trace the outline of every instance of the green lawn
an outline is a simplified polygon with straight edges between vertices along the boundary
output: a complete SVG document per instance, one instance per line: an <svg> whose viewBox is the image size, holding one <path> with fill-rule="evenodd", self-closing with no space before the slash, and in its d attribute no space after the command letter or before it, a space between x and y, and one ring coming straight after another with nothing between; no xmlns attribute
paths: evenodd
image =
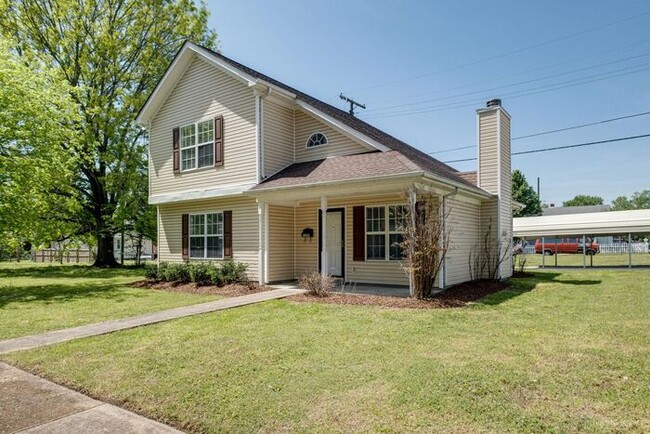
<svg viewBox="0 0 650 434"><path fill-rule="evenodd" d="M6 361L187 430L202 432L250 432L254 431L347 432L377 431L390 432L650 432L650 271L578 271L535 273L533 277L513 280L513 287L466 308L439 310L401 310L372 307L298 303L281 300L158 324L4 356Z"/></svg>
<svg viewBox="0 0 650 434"><path fill-rule="evenodd" d="M5 339L124 317L185 305L193 304L215 299L213 297L134 288L129 287L129 283L142 279L143 270L135 268L105 269L98 269L85 265L76 265L38 264L30 262L0 263L0 339Z"/></svg>
<svg viewBox="0 0 650 434"><path fill-rule="evenodd" d="M614 254L597 254L592 257L586 256L586 266L589 267L593 262L593 266L604 267L628 267L629 257L627 253L621 254L616 253ZM581 267L583 263L583 258L581 254L558 254L560 255L547 256L544 258L546 267L554 267L557 259L557 266ZM650 266L650 253L634 253L632 256L632 264L639 266ZM527 261L525 266L541 266L542 262L542 255L538 254L530 254L526 256Z"/></svg>

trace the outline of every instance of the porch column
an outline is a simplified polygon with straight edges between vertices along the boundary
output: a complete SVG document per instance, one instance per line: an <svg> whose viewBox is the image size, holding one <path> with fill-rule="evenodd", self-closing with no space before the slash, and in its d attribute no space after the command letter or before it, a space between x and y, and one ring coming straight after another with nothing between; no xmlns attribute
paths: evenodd
<svg viewBox="0 0 650 434"><path fill-rule="evenodd" d="M259 236L258 263L258 280L261 285L265 284L266 271L265 254L266 236L265 232L266 226L266 214L265 216L266 205L262 202L258 201L258 232Z"/></svg>
<svg viewBox="0 0 650 434"><path fill-rule="evenodd" d="M416 228L416 214L417 194L414 187L409 192L409 201L411 205L410 210L411 210L410 215L412 228ZM412 268L412 264L409 264L410 269L409 272L409 293L410 297L415 297L415 292L414 281L415 277L414 272ZM409 245L409 249L413 249L412 245Z"/></svg>
<svg viewBox="0 0 650 434"><path fill-rule="evenodd" d="M321 249L321 275L324 276L328 275L329 269L327 249L327 211L328 205L327 196L321 196L321 225L320 229Z"/></svg>
<svg viewBox="0 0 650 434"><path fill-rule="evenodd" d="M270 238L269 223L270 219L269 208L269 204L264 202L264 249L263 260L264 266L263 270L264 282L267 283L269 282L269 257L268 259L269 251L269 242Z"/></svg>

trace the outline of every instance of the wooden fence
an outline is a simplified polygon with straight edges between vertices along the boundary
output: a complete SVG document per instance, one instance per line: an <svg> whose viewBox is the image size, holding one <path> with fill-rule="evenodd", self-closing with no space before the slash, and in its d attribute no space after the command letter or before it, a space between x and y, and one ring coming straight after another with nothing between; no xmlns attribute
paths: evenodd
<svg viewBox="0 0 650 434"><path fill-rule="evenodd" d="M54 249L43 249L32 253L32 260L35 262L52 263L56 262L71 263L82 263L91 261L91 252L87 249L64 250L66 251Z"/></svg>

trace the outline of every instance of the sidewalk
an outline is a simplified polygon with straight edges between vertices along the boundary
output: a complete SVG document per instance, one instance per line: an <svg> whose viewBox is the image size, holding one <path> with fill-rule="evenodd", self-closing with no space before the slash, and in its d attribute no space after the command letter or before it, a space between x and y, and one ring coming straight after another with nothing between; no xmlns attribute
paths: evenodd
<svg viewBox="0 0 650 434"><path fill-rule="evenodd" d="M80 338L104 334L116 331L128 329L169 320L227 309L290 296L305 292L291 285L283 285L274 290L187 306L121 319L92 324L49 332L41 334L0 341L0 354L40 347Z"/></svg>
<svg viewBox="0 0 650 434"><path fill-rule="evenodd" d="M182 433L176 429L112 405L91 398L33 375L4 363L0 362L0 434L11 433L104 433L108 434L137 433Z"/></svg>

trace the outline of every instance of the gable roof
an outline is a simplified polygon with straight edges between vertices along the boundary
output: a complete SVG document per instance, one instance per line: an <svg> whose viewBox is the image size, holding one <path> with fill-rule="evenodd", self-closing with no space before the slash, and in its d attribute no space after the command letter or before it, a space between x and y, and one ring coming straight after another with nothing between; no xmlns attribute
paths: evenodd
<svg viewBox="0 0 650 434"><path fill-rule="evenodd" d="M151 103L164 82L173 70L176 63L180 63L182 57L189 51L205 56L214 63L223 67L231 74L246 82L251 86L260 82L287 93L297 100L302 102L331 118L371 139L389 150L395 151L405 157L422 171L484 193L486 192L479 188L455 169L383 131L348 113L257 71L239 63L217 52L190 42L186 42L177 54L170 66L143 108L138 115L138 122L143 122L143 114L153 109ZM164 92L157 99L165 98ZM264 182L270 182L269 178Z"/></svg>

